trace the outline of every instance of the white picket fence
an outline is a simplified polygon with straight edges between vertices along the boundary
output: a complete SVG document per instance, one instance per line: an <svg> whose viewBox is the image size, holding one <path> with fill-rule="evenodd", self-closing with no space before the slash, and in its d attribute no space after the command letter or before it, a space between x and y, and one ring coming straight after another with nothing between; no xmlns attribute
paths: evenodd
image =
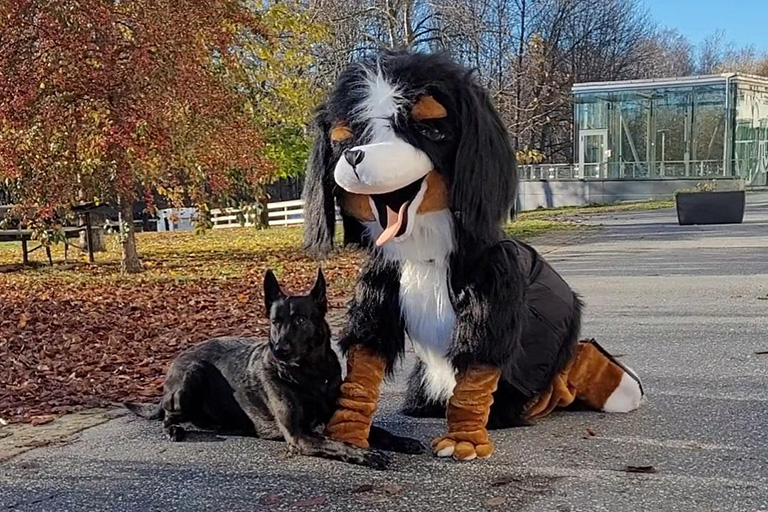
<svg viewBox="0 0 768 512"><path fill-rule="evenodd" d="M270 226L288 225L299 224L303 224L304 219L303 214L303 200L297 200L268 203L268 220Z"/></svg>
<svg viewBox="0 0 768 512"><path fill-rule="evenodd" d="M275 202L267 204L269 226L299 225L304 223L303 200L297 200ZM254 223L249 220L247 214L245 224L241 224L240 221L242 210L235 208L227 208L225 209L213 209L210 211L214 229L227 228L244 226L252 226ZM337 221L341 219L340 215L337 208Z"/></svg>

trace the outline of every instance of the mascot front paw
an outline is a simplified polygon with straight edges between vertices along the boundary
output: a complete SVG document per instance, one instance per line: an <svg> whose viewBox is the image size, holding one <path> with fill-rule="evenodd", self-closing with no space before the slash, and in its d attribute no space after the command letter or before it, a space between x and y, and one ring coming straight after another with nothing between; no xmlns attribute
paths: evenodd
<svg viewBox="0 0 768 512"><path fill-rule="evenodd" d="M369 449L368 437L370 433L373 415L376 409L379 395L379 389L386 367L386 362L384 358L367 348L358 345L350 347L347 354L347 376L340 389L340 393L337 402L337 409L332 416L326 427L325 433L329 438L355 446L362 449Z"/></svg>
<svg viewBox="0 0 768 512"><path fill-rule="evenodd" d="M493 447L486 429L492 403L500 375L499 369L487 366L473 366L458 374L452 396L449 400L447 410L448 434L437 438L432 442L433 452L439 457L452 457L457 460L471 460L477 458L488 458L493 452Z"/></svg>
<svg viewBox="0 0 768 512"><path fill-rule="evenodd" d="M493 452L493 445L489 438L487 431L484 429L470 432L453 432L446 435L435 438L432 442L433 453L439 457L452 457L457 460L465 461L472 460L476 458L484 459L490 457Z"/></svg>

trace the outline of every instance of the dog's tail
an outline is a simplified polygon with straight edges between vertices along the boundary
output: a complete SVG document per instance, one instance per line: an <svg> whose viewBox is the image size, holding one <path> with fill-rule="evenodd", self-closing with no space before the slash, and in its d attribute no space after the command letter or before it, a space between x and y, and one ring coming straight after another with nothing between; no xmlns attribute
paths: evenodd
<svg viewBox="0 0 768 512"><path fill-rule="evenodd" d="M123 405L134 414L140 417L151 420L164 420L165 412L159 403L155 405L151 404L124 403Z"/></svg>

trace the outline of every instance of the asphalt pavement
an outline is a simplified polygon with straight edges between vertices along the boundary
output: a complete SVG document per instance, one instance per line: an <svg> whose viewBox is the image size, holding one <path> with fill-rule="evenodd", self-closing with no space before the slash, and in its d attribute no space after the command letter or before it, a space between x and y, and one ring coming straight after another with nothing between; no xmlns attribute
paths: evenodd
<svg viewBox="0 0 768 512"><path fill-rule="evenodd" d="M300 457L285 458L282 443L235 437L199 436L186 443L170 443L164 438L160 424L124 416L85 431L68 442L35 449L0 464L0 511L215 511L301 510L462 511L486 510L555 511L768 511L768 354L757 354L768 350L768 193L749 194L745 223L738 225L680 227L672 210L626 213L589 218L602 229L585 231L575 242L548 253L547 257L588 303L583 334L595 338L640 374L648 397L637 412L612 415L585 411L557 413L534 426L493 432L497 452L490 460L461 463L424 456L396 456L389 471L380 472L329 461ZM443 421L410 419L397 414L413 355L409 353L404 369L384 388L377 423L427 442L444 429ZM646 472L627 472L628 467L643 468Z"/></svg>

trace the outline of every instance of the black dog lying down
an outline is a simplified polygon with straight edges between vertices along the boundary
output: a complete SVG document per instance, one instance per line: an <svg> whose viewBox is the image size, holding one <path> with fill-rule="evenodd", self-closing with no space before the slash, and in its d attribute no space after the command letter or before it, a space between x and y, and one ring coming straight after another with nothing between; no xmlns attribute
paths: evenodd
<svg viewBox="0 0 768 512"><path fill-rule="evenodd" d="M160 404L149 410L138 404L125 404L134 413L149 419L162 419L171 440L182 441L186 433L179 423L188 422L202 429L276 440L285 440L291 453L327 458L381 469L385 468L389 460L388 455L376 450L365 450L323 437L317 431L331 418L342 381L339 361L331 346L331 333L325 318L327 307L324 278L321 270L310 294L306 296L285 296L273 272L267 271L264 281L265 304L271 323L269 340L218 338L204 342L182 353L172 362L164 384L164 395ZM374 425L371 429L369 441L372 448L410 454L422 453L426 448L414 439L396 436Z"/></svg>

